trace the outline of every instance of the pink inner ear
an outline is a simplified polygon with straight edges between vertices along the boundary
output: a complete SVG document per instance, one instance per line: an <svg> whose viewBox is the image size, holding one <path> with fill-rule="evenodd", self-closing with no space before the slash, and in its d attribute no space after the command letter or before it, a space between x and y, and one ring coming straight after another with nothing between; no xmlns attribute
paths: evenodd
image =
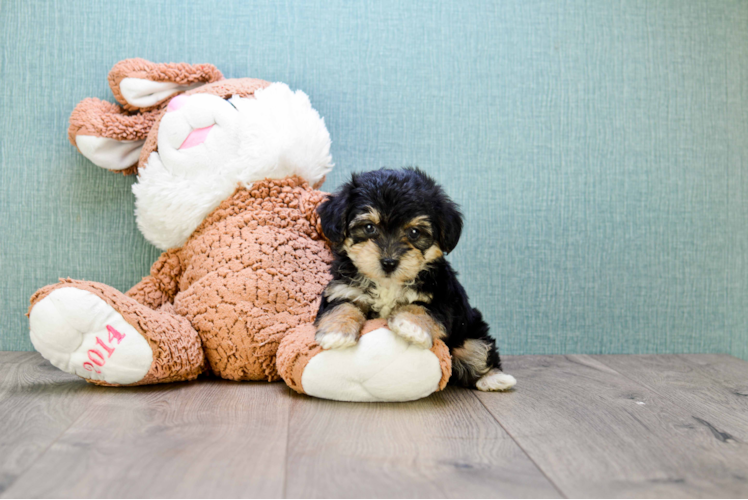
<svg viewBox="0 0 748 500"><path fill-rule="evenodd" d="M175 111L182 107L185 104L188 97L182 94L175 97L169 101L167 108L167 112Z"/></svg>
<svg viewBox="0 0 748 500"><path fill-rule="evenodd" d="M179 149L186 149L202 144L206 140L208 135L210 131L214 125L202 128L195 129L189 134L182 144Z"/></svg>

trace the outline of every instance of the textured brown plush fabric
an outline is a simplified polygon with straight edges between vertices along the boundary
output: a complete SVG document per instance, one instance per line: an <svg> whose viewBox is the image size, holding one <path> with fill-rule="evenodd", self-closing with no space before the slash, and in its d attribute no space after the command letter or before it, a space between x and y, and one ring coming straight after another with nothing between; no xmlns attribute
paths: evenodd
<svg viewBox="0 0 748 500"><path fill-rule="evenodd" d="M362 328L360 335L362 336L373 331L383 327L387 327L387 320L382 318L379 318L367 321Z"/></svg>
<svg viewBox="0 0 748 500"><path fill-rule="evenodd" d="M66 279L37 291L31 299L31 307L57 287L71 286L94 293L115 309L149 341L154 353L154 362L146 377L135 385L193 379L207 367L216 375L231 380L277 380L276 353L281 340L294 328L312 325L322 290L330 279L329 269L332 259L329 247L318 231L319 222L316 208L327 194L312 189L297 176L281 179L256 182L249 189L239 188L203 221L183 247L165 252L152 267L151 273L125 294L103 284Z"/></svg>
<svg viewBox="0 0 748 500"><path fill-rule="evenodd" d="M446 386L451 375L451 357L448 346L441 340L435 340L431 349L430 350L436 355L439 360L442 371L442 377L439 383L438 390L443 390Z"/></svg>
<svg viewBox="0 0 748 500"><path fill-rule="evenodd" d="M321 292L330 278L329 269L332 257L327 245L318 232L317 206L326 194L311 189L302 179L290 178L257 182L249 189L240 188L205 219L182 248L169 250L154 264L151 274L127 293L142 303L154 307L173 301L175 312L186 318L199 334L211 370L221 377L234 380L278 380L275 357L279 342L292 328L313 322Z"/></svg>
<svg viewBox="0 0 748 500"><path fill-rule="evenodd" d="M294 390L299 393L304 394L302 383L302 378L304 370L311 359L323 350L315 341L315 327L311 324L304 324L290 331L281 342L277 352L277 360L278 372L285 382ZM451 375L451 358L448 347L442 341L437 339L430 350L436 355L439 360L442 372L442 376L439 383L438 390L443 390ZM387 327L387 322L384 318L366 321L361 332L362 336L380 328Z"/></svg>
<svg viewBox="0 0 748 500"><path fill-rule="evenodd" d="M305 394L302 384L302 378L303 372L311 358L322 352L322 348L315 342L314 338L316 329L312 324L306 324L291 330L281 342L277 354L277 367L279 374L289 387L301 394Z"/></svg>
<svg viewBox="0 0 748 500"><path fill-rule="evenodd" d="M68 129L68 136L70 143L77 147L76 140L76 135L87 135L110 138L121 141L126 140L145 140L160 114L159 110L138 114L129 114L124 112L120 106L94 98L86 98L77 105L70 117L70 125Z"/></svg>
<svg viewBox="0 0 748 500"><path fill-rule="evenodd" d="M47 286L39 290L32 296L29 314L35 304L57 289L65 287L74 287L94 294L106 302L113 308L148 341L153 353L153 362L149 371L142 380L132 385L142 385L195 379L204 369L205 363L203 351L197 333L186 319L174 313L174 307L167 303L157 311L146 307L111 287L98 283L68 279L61 279L59 283ZM112 385L102 381L89 380L99 385Z"/></svg>
<svg viewBox="0 0 748 500"><path fill-rule="evenodd" d="M113 66L108 75L108 82L115 97L122 107L129 111L145 111L160 108L177 94L170 95L155 105L145 108L138 108L128 103L121 94L119 84L125 78L136 78L159 82L171 82L183 85L188 85L200 82L210 83L222 80L223 76L217 68L210 64L164 63L155 63L139 58L133 58L118 62Z"/></svg>
<svg viewBox="0 0 748 500"><path fill-rule="evenodd" d="M164 109L155 109L141 113L133 114L128 114L118 105L94 98L86 98L78 104L70 116L68 132L69 141L77 148L76 135L86 135L109 138L120 141L127 140L140 140L147 139L152 128L157 127L158 122L163 114ZM114 172L126 175L136 174L139 168L137 163L127 168Z"/></svg>
<svg viewBox="0 0 748 500"><path fill-rule="evenodd" d="M182 273L181 261L179 255L180 249L170 249L162 254L156 262L152 265L149 276L145 277L128 291L127 295L142 304L152 309L156 309L167 303L173 303L175 297L179 289L179 286L176 278Z"/></svg>

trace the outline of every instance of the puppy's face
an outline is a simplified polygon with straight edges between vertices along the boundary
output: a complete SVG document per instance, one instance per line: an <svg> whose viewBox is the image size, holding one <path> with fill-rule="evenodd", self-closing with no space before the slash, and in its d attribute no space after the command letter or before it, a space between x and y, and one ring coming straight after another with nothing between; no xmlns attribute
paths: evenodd
<svg viewBox="0 0 748 500"><path fill-rule="evenodd" d="M345 253L355 265L361 274L377 282L391 281L401 283L410 282L431 263L453 249L457 242L461 229L461 216L455 205L429 177L417 170L406 169L402 170L381 170L357 175L339 191L320 206L321 225L325 234L341 253Z"/></svg>
<svg viewBox="0 0 748 500"><path fill-rule="evenodd" d="M389 279L402 283L413 280L431 262L441 257L443 253L434 236L434 230L427 215L419 215L390 218L375 207L367 206L364 211L354 216L348 227L347 236L342 245L342 249L351 259L362 274L377 282Z"/></svg>

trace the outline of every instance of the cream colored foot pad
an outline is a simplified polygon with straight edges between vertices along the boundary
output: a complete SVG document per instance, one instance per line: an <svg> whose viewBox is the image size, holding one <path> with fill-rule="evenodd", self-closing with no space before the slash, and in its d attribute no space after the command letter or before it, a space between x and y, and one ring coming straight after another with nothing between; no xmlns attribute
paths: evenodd
<svg viewBox="0 0 748 500"><path fill-rule="evenodd" d="M349 401L371 402L378 401L408 401L422 398L438 390L442 374L439 359L432 351L408 342L387 328L380 328L362 336L357 344L352 347L322 351L310 360L304 370L301 381L305 394L322 398Z"/></svg>
<svg viewBox="0 0 748 500"><path fill-rule="evenodd" d="M140 381L149 372L153 359L153 353L146 339L106 302L93 293L72 287L63 287L55 290L35 305L30 313L30 337L35 348L56 367L64 371L87 379L100 380L113 384L130 384Z"/></svg>

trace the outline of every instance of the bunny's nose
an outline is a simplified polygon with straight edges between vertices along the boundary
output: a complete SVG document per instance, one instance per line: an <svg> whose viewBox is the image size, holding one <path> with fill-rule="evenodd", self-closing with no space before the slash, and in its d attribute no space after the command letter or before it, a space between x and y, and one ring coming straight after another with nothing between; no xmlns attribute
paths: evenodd
<svg viewBox="0 0 748 500"><path fill-rule="evenodd" d="M188 98L186 95L182 94L171 99L167 107L167 112L175 111L182 107L186 102Z"/></svg>

